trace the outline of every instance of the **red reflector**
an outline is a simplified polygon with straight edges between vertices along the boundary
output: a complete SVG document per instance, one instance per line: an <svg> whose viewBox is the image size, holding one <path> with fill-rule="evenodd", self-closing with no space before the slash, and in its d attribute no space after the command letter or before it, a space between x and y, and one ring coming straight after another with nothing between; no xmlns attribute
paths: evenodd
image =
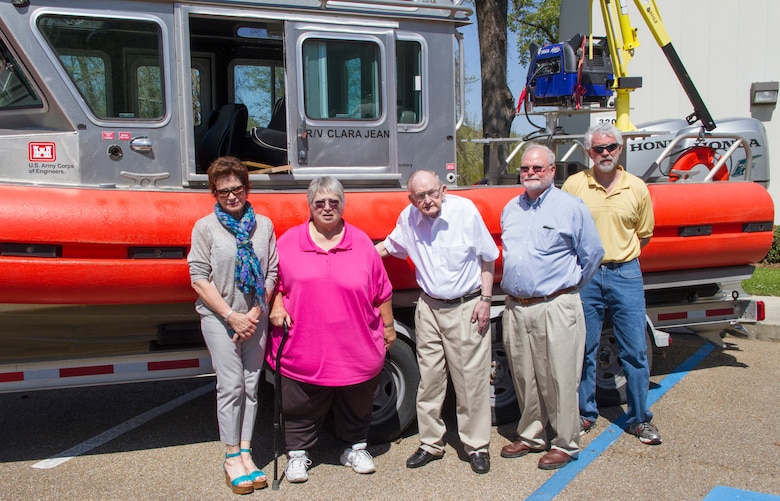
<svg viewBox="0 0 780 501"><path fill-rule="evenodd" d="M658 321L674 320L687 319L687 312L674 312L672 313L663 313L658 315Z"/></svg>
<svg viewBox="0 0 780 501"><path fill-rule="evenodd" d="M114 369L113 365L104 365L102 366L93 366L69 368L60 369L60 377L64 378L67 377L71 377L106 374L114 374Z"/></svg>
<svg viewBox="0 0 780 501"><path fill-rule="evenodd" d="M199 368L199 359L189 359L187 360L180 360L160 362L148 362L148 371L171 370L175 369L192 368Z"/></svg>
<svg viewBox="0 0 780 501"><path fill-rule="evenodd" d="M5 382L15 382L24 380L24 372L10 372L8 373L0 373L0 382L4 383Z"/></svg>
<svg viewBox="0 0 780 501"><path fill-rule="evenodd" d="M706 315L707 317L718 316L731 316L735 313L733 308L721 308L723 309L707 310L706 311Z"/></svg>
<svg viewBox="0 0 780 501"><path fill-rule="evenodd" d="M756 320L759 321L764 321L766 318L766 307L764 301L756 301Z"/></svg>

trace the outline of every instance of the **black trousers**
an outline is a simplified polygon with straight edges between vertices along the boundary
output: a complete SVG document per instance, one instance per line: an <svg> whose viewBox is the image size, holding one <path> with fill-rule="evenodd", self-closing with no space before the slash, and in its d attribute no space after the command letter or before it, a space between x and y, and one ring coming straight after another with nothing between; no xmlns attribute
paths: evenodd
<svg viewBox="0 0 780 501"><path fill-rule="evenodd" d="M314 385L294 380L283 376L281 385L282 405L282 423L287 450L307 450L314 446L317 441L319 432L329 410L333 410L336 436L350 445L362 442L366 442L370 425L374 395L379 379L378 375L370 380L353 385L334 387Z"/></svg>

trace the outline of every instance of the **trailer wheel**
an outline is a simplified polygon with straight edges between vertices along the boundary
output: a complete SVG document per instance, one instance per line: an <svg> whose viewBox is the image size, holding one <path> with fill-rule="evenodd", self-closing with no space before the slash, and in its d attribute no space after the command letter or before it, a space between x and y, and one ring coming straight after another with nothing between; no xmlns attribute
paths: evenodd
<svg viewBox="0 0 780 501"><path fill-rule="evenodd" d="M402 434L416 418L416 394L420 376L415 354L409 343L399 336L386 355L384 366L380 374L380 380L374 398L371 427L368 438L370 442L376 443L390 442Z"/></svg>
<svg viewBox="0 0 780 501"><path fill-rule="evenodd" d="M626 377L619 356L619 347L613 332L613 327L602 330L601 338L596 357L596 399L598 407L605 407L621 405L626 402ZM650 326L646 327L646 354L649 368L652 369L653 356Z"/></svg>
<svg viewBox="0 0 780 501"><path fill-rule="evenodd" d="M518 420L520 416L520 411L513 383L510 372L509 363L504 346L502 342L493 342L492 347L491 378L491 402L492 424L495 426L513 422Z"/></svg>

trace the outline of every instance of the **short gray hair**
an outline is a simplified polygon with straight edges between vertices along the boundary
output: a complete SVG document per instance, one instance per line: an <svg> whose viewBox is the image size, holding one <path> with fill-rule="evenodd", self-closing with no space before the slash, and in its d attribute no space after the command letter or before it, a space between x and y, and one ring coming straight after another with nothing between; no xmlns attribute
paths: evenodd
<svg viewBox="0 0 780 501"><path fill-rule="evenodd" d="M317 194L321 192L327 192L336 195L340 201L343 208L344 202L345 202L343 185L335 178L331 176L323 176L312 180L308 186L307 195L307 201L310 206L312 205Z"/></svg>
<svg viewBox="0 0 780 501"><path fill-rule="evenodd" d="M521 158L521 160L530 152L538 149L544 151L548 156L548 161L549 161L548 165L555 165L555 153L548 146L538 143L532 143L526 147Z"/></svg>
<svg viewBox="0 0 780 501"><path fill-rule="evenodd" d="M619 145L623 145L622 132L609 122L601 122L590 127L584 137L584 145L587 150L591 150L593 136L596 134L600 134L613 136Z"/></svg>

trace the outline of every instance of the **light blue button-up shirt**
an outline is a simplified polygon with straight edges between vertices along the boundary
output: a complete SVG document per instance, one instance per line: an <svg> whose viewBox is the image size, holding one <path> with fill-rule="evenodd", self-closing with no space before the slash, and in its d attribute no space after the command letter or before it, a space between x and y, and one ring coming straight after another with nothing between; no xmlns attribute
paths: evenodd
<svg viewBox="0 0 780 501"><path fill-rule="evenodd" d="M591 279L600 265L604 253L599 235L590 211L580 199L551 186L533 202L524 194L514 198L503 209L501 217L503 252L503 275L501 287L506 293L520 298L548 296L564 288L575 286L581 287Z"/></svg>

